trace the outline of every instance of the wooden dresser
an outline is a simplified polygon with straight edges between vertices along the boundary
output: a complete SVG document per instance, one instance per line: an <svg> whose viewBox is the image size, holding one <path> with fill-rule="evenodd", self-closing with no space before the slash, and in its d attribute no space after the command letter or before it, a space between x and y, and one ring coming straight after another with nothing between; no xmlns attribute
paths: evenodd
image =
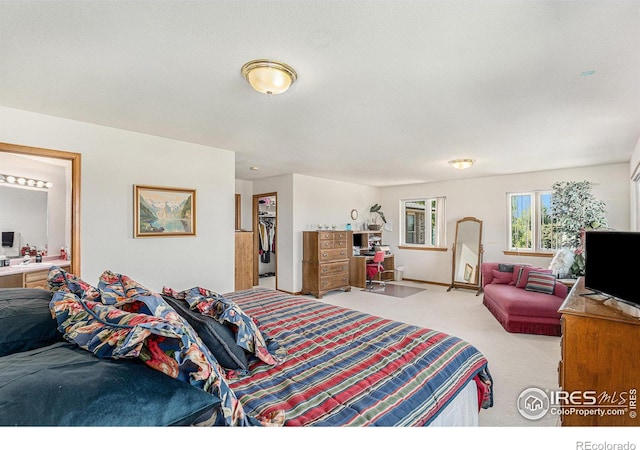
<svg viewBox="0 0 640 450"><path fill-rule="evenodd" d="M253 272L254 262L253 239L253 232L249 231L235 231L235 283L234 288L236 291L250 289L253 287Z"/></svg>
<svg viewBox="0 0 640 450"><path fill-rule="evenodd" d="M559 380L560 388L567 393L591 391L587 396L596 399L597 407L590 407L584 404L594 400L582 398L581 405L569 405L563 406L562 426L640 426L640 403L640 320L624 313L612 306L607 306L600 300L579 295L590 292L584 288L584 278L579 278L558 311L562 314L561 360L559 367ZM579 406L584 414L570 413L570 409L575 406ZM585 414L590 410L594 412L599 409L605 415Z"/></svg>
<svg viewBox="0 0 640 450"><path fill-rule="evenodd" d="M303 283L302 294L313 294L317 298L321 298L328 291L341 289L350 292L349 271L349 257L352 250L351 233L347 231L303 231Z"/></svg>

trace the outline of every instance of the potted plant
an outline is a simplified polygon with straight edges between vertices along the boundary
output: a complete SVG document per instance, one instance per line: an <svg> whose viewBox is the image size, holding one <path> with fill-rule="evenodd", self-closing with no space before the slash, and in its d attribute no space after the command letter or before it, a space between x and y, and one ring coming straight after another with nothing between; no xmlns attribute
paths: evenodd
<svg viewBox="0 0 640 450"><path fill-rule="evenodd" d="M575 277L584 275L585 260L584 245L584 236L585 230L596 229L607 226L605 204L594 196L591 191L593 183L586 181L576 182L557 182L552 185L553 190L551 204L551 215L561 240L559 247L572 249L574 253L574 261L569 273Z"/></svg>
<svg viewBox="0 0 640 450"><path fill-rule="evenodd" d="M382 225L380 222L380 219L383 223L387 222L383 212L381 210L381 206L377 203L370 208L370 212L372 215L371 222L368 226L369 230L377 231L381 229Z"/></svg>

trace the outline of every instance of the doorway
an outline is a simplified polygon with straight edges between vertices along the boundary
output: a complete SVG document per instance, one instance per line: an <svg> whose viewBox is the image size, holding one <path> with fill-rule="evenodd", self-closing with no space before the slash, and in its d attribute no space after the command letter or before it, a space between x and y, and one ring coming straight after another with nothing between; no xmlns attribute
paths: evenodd
<svg viewBox="0 0 640 450"><path fill-rule="evenodd" d="M278 217L277 210L277 193L272 192L253 195L253 219L254 241L254 261L253 282L254 286L261 286L273 289L277 289L277 234L278 226L277 221Z"/></svg>

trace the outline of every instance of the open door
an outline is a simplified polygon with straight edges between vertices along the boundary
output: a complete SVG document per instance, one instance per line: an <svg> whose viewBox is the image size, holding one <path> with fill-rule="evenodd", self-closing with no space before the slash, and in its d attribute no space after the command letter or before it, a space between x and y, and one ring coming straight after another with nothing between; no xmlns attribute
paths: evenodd
<svg viewBox="0 0 640 450"><path fill-rule="evenodd" d="M258 194L253 196L253 214L254 248L255 252L253 278L253 282L254 286L263 285L277 290L277 232L278 228L277 223L278 218L277 211L277 192Z"/></svg>

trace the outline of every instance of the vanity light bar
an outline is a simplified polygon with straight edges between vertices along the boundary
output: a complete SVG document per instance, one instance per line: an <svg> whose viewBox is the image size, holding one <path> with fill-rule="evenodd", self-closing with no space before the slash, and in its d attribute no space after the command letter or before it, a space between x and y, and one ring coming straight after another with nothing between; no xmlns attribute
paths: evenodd
<svg viewBox="0 0 640 450"><path fill-rule="evenodd" d="M12 175L0 174L0 184L3 183L14 185L30 187L41 188L47 189L53 187L53 183L46 181L33 179L17 176Z"/></svg>

